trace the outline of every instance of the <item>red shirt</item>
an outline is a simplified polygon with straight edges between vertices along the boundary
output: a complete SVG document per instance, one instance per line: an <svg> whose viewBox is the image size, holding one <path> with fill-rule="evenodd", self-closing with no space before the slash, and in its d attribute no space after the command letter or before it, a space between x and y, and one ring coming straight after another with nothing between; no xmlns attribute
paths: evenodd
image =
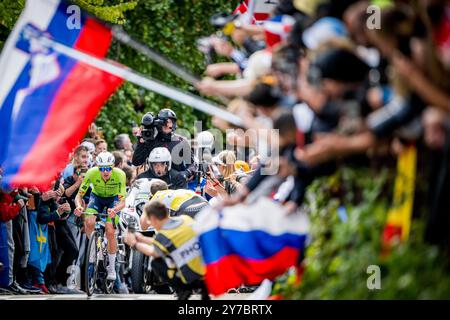
<svg viewBox="0 0 450 320"><path fill-rule="evenodd" d="M13 204L13 202L14 198L9 194L4 193L0 191L0 221L5 222L9 221L15 218L19 213L21 208L18 204Z"/></svg>

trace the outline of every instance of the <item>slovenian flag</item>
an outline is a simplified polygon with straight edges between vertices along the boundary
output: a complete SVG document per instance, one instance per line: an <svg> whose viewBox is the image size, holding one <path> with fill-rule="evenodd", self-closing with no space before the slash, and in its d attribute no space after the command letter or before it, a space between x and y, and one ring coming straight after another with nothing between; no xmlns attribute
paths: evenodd
<svg viewBox="0 0 450 320"><path fill-rule="evenodd" d="M283 41L287 40L292 29L295 23L295 19L291 16L287 15L279 15L271 18L267 20L263 23L265 33L266 41L267 46L270 48Z"/></svg>
<svg viewBox="0 0 450 320"><path fill-rule="evenodd" d="M112 38L111 30L93 19L83 14L78 7L59 0L28 0L26 6L8 39L0 57L0 163L4 170L2 184L7 187L35 185L44 189L67 163L69 153L79 142L105 102L124 80L54 51L40 41L39 37L33 37L33 34L42 34L56 42L98 58L103 58L107 54Z"/></svg>
<svg viewBox="0 0 450 320"><path fill-rule="evenodd" d="M265 279L273 279L282 274L291 267L299 265L308 236L309 220L305 214L296 214L286 215L281 205L267 198L261 198L256 202L250 205L240 205L225 208L219 211L213 208L206 208L196 216L194 227L198 235L206 270L205 280L210 294L219 295L225 293L229 289L238 287L243 284L248 285L257 285Z"/></svg>

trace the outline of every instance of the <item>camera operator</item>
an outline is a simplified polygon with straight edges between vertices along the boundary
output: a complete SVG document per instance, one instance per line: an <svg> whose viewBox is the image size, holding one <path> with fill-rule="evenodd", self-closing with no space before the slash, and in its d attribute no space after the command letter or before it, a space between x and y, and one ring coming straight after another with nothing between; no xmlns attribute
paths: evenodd
<svg viewBox="0 0 450 320"><path fill-rule="evenodd" d="M193 154L190 146L187 140L183 137L173 132L176 130L177 115L170 109L161 109L156 118L150 113L146 113L143 117L141 123L143 127L133 156L132 163L135 166L139 166L145 163L152 150L159 147L166 147L172 155L172 167L181 174L186 182L195 174L195 166ZM177 159L173 159L174 154L182 160L181 163Z"/></svg>
<svg viewBox="0 0 450 320"><path fill-rule="evenodd" d="M194 157L197 169L195 176L188 184L188 189L192 190L201 195L206 197L208 201L211 197L204 192L205 187L207 182L207 177L210 170L209 166L212 162L212 154L214 146L214 137L212 133L208 131L202 131L197 135L196 139L192 140L193 147L195 151Z"/></svg>
<svg viewBox="0 0 450 320"><path fill-rule="evenodd" d="M172 163L171 155L168 149L163 147L159 147L153 149L150 154L148 160L149 165L149 169L138 176L137 179L145 178L150 179L160 179L166 182L170 187L170 189L186 189L187 185L186 180L182 174L172 168Z"/></svg>

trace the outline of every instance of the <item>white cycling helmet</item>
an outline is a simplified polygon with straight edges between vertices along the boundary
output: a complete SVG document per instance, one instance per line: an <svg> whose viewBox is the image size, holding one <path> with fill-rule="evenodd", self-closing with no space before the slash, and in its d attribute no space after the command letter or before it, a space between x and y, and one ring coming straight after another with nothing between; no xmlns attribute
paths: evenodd
<svg viewBox="0 0 450 320"><path fill-rule="evenodd" d="M212 148L214 143L214 137L212 133L208 131L203 131L198 134L196 140L198 149L199 148Z"/></svg>
<svg viewBox="0 0 450 320"><path fill-rule="evenodd" d="M96 162L97 166L103 167L108 166L113 166L115 162L115 158L112 153L106 152L101 152L96 158Z"/></svg>
<svg viewBox="0 0 450 320"><path fill-rule="evenodd" d="M151 163L167 163L169 172L171 169L172 164L172 160L170 152L167 148L163 147L157 147L152 150L148 158L148 162L151 166Z"/></svg>

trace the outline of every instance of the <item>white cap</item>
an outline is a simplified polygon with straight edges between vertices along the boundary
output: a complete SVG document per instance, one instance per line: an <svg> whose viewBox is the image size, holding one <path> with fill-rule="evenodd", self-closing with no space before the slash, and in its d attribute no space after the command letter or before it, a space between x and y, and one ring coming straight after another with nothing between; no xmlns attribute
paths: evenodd
<svg viewBox="0 0 450 320"><path fill-rule="evenodd" d="M94 153L95 151L95 145L92 143L88 141L85 141L81 143L81 145L86 147L87 148L88 148L89 153Z"/></svg>

